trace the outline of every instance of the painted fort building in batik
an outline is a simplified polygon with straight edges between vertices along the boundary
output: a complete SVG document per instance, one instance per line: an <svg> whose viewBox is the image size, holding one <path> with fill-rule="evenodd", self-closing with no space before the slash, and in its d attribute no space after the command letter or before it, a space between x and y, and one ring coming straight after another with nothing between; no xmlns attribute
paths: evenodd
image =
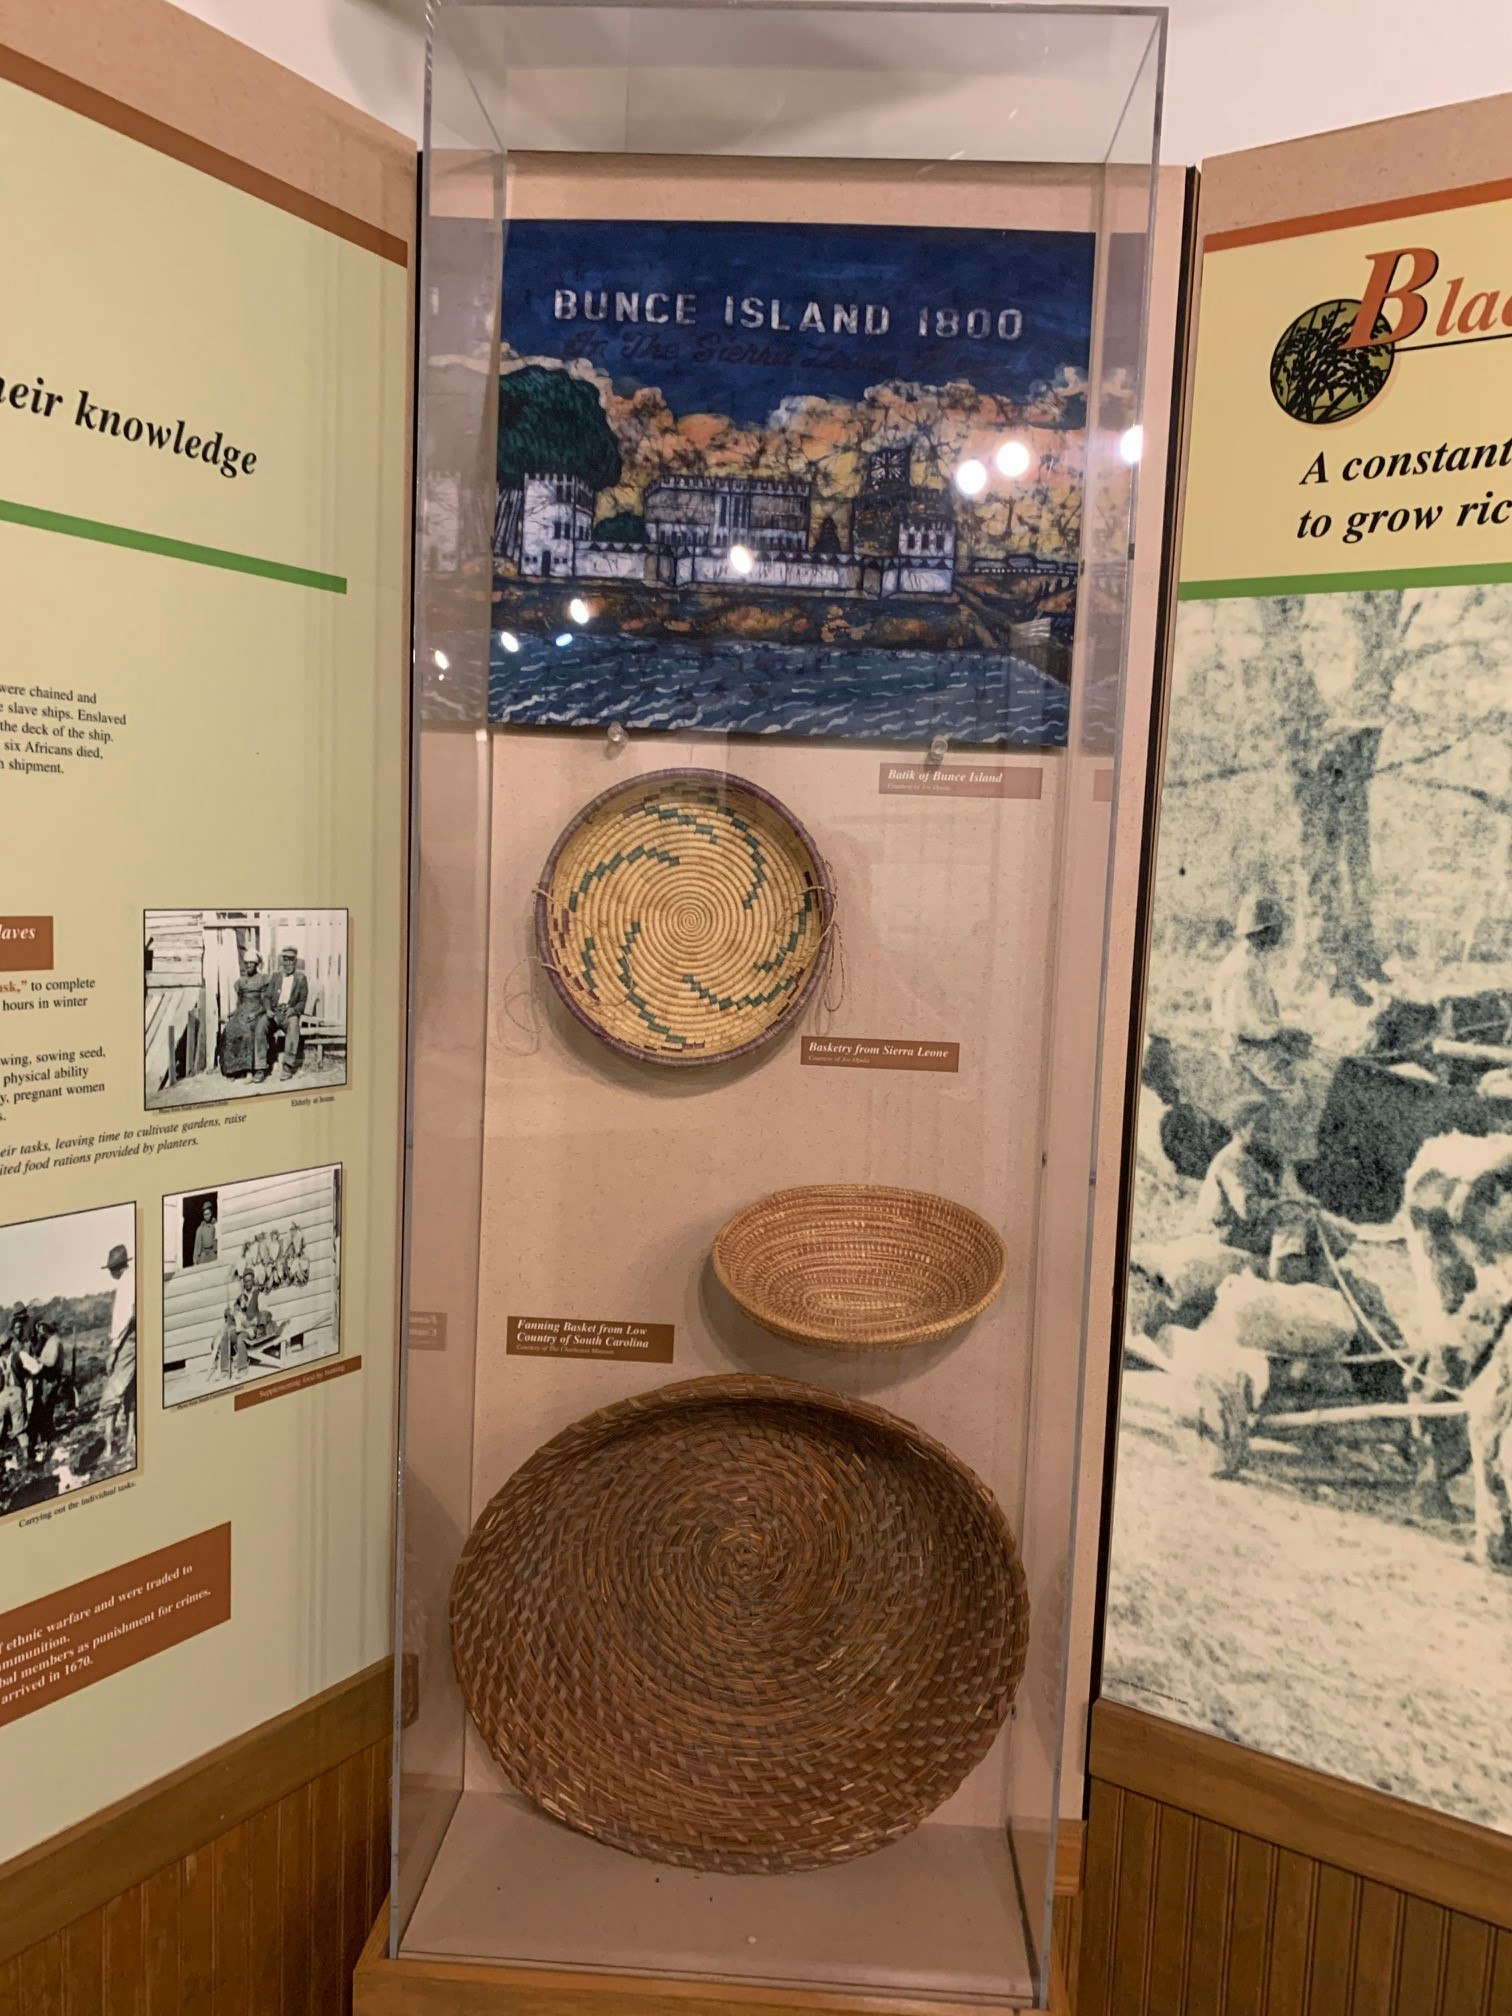
<svg viewBox="0 0 1512 2016"><path fill-rule="evenodd" d="M957 564L957 528L949 492L913 482L911 442L871 450L844 539L836 516L817 509L812 482L705 473L662 476L647 487L642 502L644 537L630 542L594 539L595 496L582 478L543 470L501 494L495 522L495 552L527 578L637 581L660 586L708 585L876 596L952 594Z"/></svg>

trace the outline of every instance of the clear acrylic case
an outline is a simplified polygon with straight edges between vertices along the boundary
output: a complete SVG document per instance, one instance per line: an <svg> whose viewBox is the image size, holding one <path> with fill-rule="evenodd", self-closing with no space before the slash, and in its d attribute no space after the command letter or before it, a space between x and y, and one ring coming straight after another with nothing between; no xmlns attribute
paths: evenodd
<svg viewBox="0 0 1512 2016"><path fill-rule="evenodd" d="M433 4L420 276L414 914L394 1852L389 1954L408 1963L472 1963L501 1996L678 1985L786 2001L1045 2007L1067 1701L1086 1697L1066 1663L1112 803L1116 781L1164 23L1162 9L921 5L555 5ZM983 1761L913 1833L839 1866L785 1874L703 1874L635 1856L559 1824L514 1790L471 1725L452 1666L448 1600L463 1543L486 1503L541 1444L593 1410L683 1379L745 1373L791 1378L881 1406L941 1443L992 1490L1023 1554L1032 1626L1014 1709ZM835 924L822 980L779 1036L732 1060L680 1070L617 1052L566 1011L536 943L536 896L557 836L598 793L645 773L686 767L748 780L796 814L831 879ZM731 1214L782 1187L833 1183L901 1185L969 1206L1004 1237L1003 1290L963 1331L911 1349L835 1351L785 1340L741 1312L710 1268L711 1241ZM543 413L532 467L497 447L530 334L572 320L557 352L615 427L621 469L603 485ZM1023 343L1026 239L1077 312L1081 365L992 405L980 345ZM513 1317L671 1325L673 1359L523 1355L506 1342ZM859 1042L941 1049L950 1068L845 1068L825 1058ZM755 411L760 385L719 399L722 369L782 376L816 423ZM889 308L881 392L856 380L869 308Z"/></svg>

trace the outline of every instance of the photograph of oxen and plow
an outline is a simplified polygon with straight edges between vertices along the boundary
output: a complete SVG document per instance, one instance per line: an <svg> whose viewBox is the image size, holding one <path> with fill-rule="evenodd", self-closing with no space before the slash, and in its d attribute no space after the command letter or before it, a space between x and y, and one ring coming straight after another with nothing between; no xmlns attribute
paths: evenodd
<svg viewBox="0 0 1512 2016"><path fill-rule="evenodd" d="M1502 644L1512 623L1512 587L1481 587L1185 603L1177 643L1156 874L1133 1192L1105 1683L1115 1697L1487 1824L1512 1826L1512 1763L1485 1707L1484 1675L1512 1660L1512 742Z"/></svg>

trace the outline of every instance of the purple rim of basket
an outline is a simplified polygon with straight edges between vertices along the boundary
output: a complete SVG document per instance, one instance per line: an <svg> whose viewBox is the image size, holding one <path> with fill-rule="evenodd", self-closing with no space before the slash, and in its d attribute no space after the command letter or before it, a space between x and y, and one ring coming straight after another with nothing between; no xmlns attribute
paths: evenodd
<svg viewBox="0 0 1512 2016"><path fill-rule="evenodd" d="M545 862L535 900L536 945L548 979L566 1008L596 1039L618 1053L635 1060L681 1068L723 1063L748 1054L776 1038L803 1009L827 962L827 933L833 916L834 900L826 868L811 835L780 800L749 780L727 772L692 767L657 770L609 787L580 809L559 836ZM821 916L821 949L798 993L762 1034L730 1050L692 1056L670 1055L632 1045L609 1033L582 1010L557 973L547 925L548 891L560 855L577 830L602 807L640 787L671 782L683 783L706 782L747 794L778 814L801 840L815 871Z"/></svg>

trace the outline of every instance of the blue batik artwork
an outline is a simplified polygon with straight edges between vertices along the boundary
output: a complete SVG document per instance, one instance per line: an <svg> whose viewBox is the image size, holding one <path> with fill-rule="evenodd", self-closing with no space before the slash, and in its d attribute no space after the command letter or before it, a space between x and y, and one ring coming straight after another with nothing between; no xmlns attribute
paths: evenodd
<svg viewBox="0 0 1512 2016"><path fill-rule="evenodd" d="M504 253L489 714L503 724L688 730L992 746L1054 746L1066 742L1080 552L1094 241L1090 233L972 229L528 220L510 224Z"/></svg>

